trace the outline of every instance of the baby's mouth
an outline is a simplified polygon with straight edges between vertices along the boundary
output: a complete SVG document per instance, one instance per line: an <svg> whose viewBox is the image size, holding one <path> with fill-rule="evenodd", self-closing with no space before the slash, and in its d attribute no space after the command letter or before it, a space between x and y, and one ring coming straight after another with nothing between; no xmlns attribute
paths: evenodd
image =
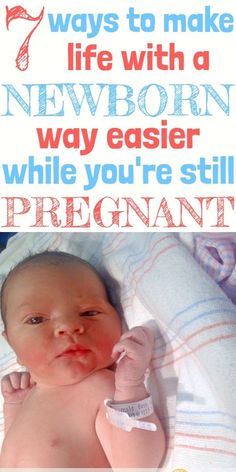
<svg viewBox="0 0 236 472"><path fill-rule="evenodd" d="M73 344L68 347L57 356L57 358L66 357L81 356L91 351L87 348L78 344Z"/></svg>

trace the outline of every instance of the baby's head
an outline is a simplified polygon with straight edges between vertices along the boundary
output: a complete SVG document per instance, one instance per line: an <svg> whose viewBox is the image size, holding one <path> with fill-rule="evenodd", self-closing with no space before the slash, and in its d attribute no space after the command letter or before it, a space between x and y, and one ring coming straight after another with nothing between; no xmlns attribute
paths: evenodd
<svg viewBox="0 0 236 472"><path fill-rule="evenodd" d="M5 327L4 335L16 354L19 362L27 368L36 382L51 385L66 385L76 383L96 371L110 366L113 362L111 355L113 346L119 339L121 332L121 324L119 315L110 303L105 285L100 275L90 264L76 256L60 252L45 252L28 257L18 264L9 274L2 287L1 298L1 309Z"/></svg>

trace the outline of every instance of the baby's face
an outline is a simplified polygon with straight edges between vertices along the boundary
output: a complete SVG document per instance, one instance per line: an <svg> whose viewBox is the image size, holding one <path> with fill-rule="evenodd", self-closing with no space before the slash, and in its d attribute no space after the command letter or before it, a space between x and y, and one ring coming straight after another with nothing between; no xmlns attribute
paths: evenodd
<svg viewBox="0 0 236 472"><path fill-rule="evenodd" d="M24 267L10 279L6 287L5 297L7 336L8 341L17 355L18 361L28 369L36 382L47 385L69 385L80 381L92 373L103 368L110 366L113 362L111 355L114 344L119 340L121 333L121 325L119 316L108 300L104 286L95 273L85 265L77 263L70 263L56 266L48 264L32 264Z"/></svg>

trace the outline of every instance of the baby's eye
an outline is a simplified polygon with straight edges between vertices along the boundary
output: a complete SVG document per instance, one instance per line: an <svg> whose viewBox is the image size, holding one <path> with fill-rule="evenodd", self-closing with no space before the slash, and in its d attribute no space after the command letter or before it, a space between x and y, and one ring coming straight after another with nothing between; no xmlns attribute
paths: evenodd
<svg viewBox="0 0 236 472"><path fill-rule="evenodd" d="M46 318L42 316L33 316L29 318L28 318L25 323L28 324L33 325L40 324L46 321Z"/></svg>
<svg viewBox="0 0 236 472"><path fill-rule="evenodd" d="M87 310L89 311L82 312L81 315L82 316L92 317L98 315L100 312L97 310Z"/></svg>

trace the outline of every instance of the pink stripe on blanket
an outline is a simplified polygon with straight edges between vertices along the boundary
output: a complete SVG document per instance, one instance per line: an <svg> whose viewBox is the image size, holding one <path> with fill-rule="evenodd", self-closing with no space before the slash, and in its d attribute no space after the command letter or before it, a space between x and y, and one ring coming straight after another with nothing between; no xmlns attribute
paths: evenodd
<svg viewBox="0 0 236 472"><path fill-rule="evenodd" d="M122 244L122 243L126 242L126 235L125 233L121 233L115 236L114 236L110 242L106 244L106 248L103 251L103 255L107 257L108 256L114 254L115 250L116 252Z"/></svg>
<svg viewBox="0 0 236 472"><path fill-rule="evenodd" d="M165 352L165 354L158 356L154 357L153 360L156 361L160 359L166 358L169 355L171 355L186 345L189 340L197 336L201 333L208 331L208 330L216 328L222 326L236 326L236 321L234 322L221 322L210 325L202 328L191 334L191 335L184 339L184 341L177 347L169 351Z"/></svg>
<svg viewBox="0 0 236 472"><path fill-rule="evenodd" d="M236 452L233 452L222 449L214 448L202 447L189 445L183 444L175 444L176 449L177 448L180 448L196 450L207 452L211 452L221 454L232 456L236 457Z"/></svg>
<svg viewBox="0 0 236 472"><path fill-rule="evenodd" d="M144 261L142 263L134 272L132 276L132 282L131 280L132 285L133 286L129 287L129 291L127 297L122 300L122 304L123 304L125 309L132 308L132 300L130 300L131 297L135 297L137 290L137 286L139 281L149 272L150 272L153 267L152 266L159 258L162 255L178 245L179 244L172 244L159 251L155 257L155 258L151 257ZM144 270L145 265L149 264L152 263ZM135 278L135 274L139 274L139 277ZM129 298L129 303L127 304L126 302ZM132 290L132 296L130 293L131 288Z"/></svg>
<svg viewBox="0 0 236 472"><path fill-rule="evenodd" d="M184 358L185 358L191 355L204 347L209 346L207 345L213 344L219 341L235 338L236 338L236 334L232 334L230 335L218 336L198 345L196 348L190 349L188 345L189 352L185 353L177 358L176 358L171 361L164 364L159 365L161 366L156 366L151 369L153 371L155 371L168 366L176 363Z"/></svg>
<svg viewBox="0 0 236 472"><path fill-rule="evenodd" d="M222 436L212 435L203 435L190 433L186 433L176 432L175 436L187 437L191 437L195 439L199 439L214 440L226 442L233 444L236 444L236 440L228 438Z"/></svg>

